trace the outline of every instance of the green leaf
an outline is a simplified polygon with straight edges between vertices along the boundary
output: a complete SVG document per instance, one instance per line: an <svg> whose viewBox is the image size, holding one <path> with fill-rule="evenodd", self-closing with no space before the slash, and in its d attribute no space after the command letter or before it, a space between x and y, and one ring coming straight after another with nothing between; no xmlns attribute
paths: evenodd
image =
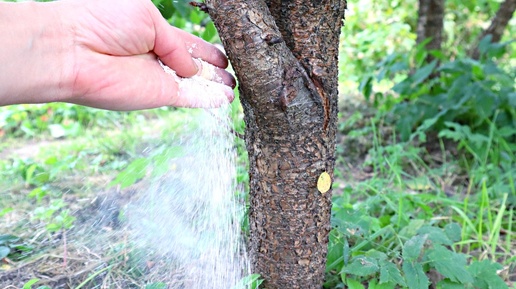
<svg viewBox="0 0 516 289"><path fill-rule="evenodd" d="M427 257L428 261L436 268L439 273L448 278L452 281L456 282L465 283L473 282L473 278L466 269L466 259L464 255L453 252L440 245L437 245L433 248L428 250Z"/></svg>
<svg viewBox="0 0 516 289"><path fill-rule="evenodd" d="M367 101L369 101L373 86L373 77L372 75L368 75L362 79L359 85L359 91L362 92L363 95Z"/></svg>
<svg viewBox="0 0 516 289"><path fill-rule="evenodd" d="M46 226L47 231L51 232L52 233L59 231L62 227L60 224L55 223L51 223Z"/></svg>
<svg viewBox="0 0 516 289"><path fill-rule="evenodd" d="M508 287L505 283L502 278L497 275L497 270L502 269L502 266L498 263L493 263L488 260L484 260L482 261L476 261L471 264L468 268L468 272L473 276L476 288L485 289L507 289Z"/></svg>
<svg viewBox="0 0 516 289"><path fill-rule="evenodd" d="M378 281L374 279L370 281L368 285L368 289L393 289L395 288L395 284L393 283L378 283Z"/></svg>
<svg viewBox="0 0 516 289"><path fill-rule="evenodd" d="M437 289L463 289L465 288L464 284L453 282L448 279L444 279L437 283Z"/></svg>
<svg viewBox="0 0 516 289"><path fill-rule="evenodd" d="M343 268L342 272L353 275L358 276L367 276L379 272L379 267L377 259L372 258L364 256L358 256L353 258L351 263Z"/></svg>
<svg viewBox="0 0 516 289"><path fill-rule="evenodd" d="M38 165L36 164L31 164L27 169L25 173L25 180L27 184L32 184L32 179L35 172L38 167Z"/></svg>
<svg viewBox="0 0 516 289"><path fill-rule="evenodd" d="M23 287L23 289L32 289L32 285L33 285L39 281L39 279L35 278L36 279L32 279L25 283Z"/></svg>
<svg viewBox="0 0 516 289"><path fill-rule="evenodd" d="M473 97L473 102L472 109L474 109L479 118L482 119L489 118L497 107L496 103L497 97L493 92L485 88L479 84L475 84L473 88L475 94Z"/></svg>
<svg viewBox="0 0 516 289"><path fill-rule="evenodd" d="M342 267L344 258L343 259L344 250L343 241L336 229L332 229L329 235L329 240L326 269L328 273L328 271L336 269L340 271Z"/></svg>
<svg viewBox="0 0 516 289"><path fill-rule="evenodd" d="M1 210L0 211L0 217L2 217L7 214L13 211L13 209L11 208L5 208Z"/></svg>
<svg viewBox="0 0 516 289"><path fill-rule="evenodd" d="M507 98L509 103L512 107L516 107L516 92L512 92L507 95Z"/></svg>
<svg viewBox="0 0 516 289"><path fill-rule="evenodd" d="M209 42L213 42L215 38L217 35L217 31L215 26L213 22L211 21L210 21L206 24L204 32L202 33L201 38Z"/></svg>
<svg viewBox="0 0 516 289"><path fill-rule="evenodd" d="M156 283L147 284L145 287L145 289L163 289L167 288L167 285L164 283L160 282L156 282Z"/></svg>
<svg viewBox="0 0 516 289"><path fill-rule="evenodd" d="M387 261L382 261L380 264L381 269L380 270L380 284L389 283L393 283L398 284L402 286L406 286L406 284L402 276L401 275L400 271L395 264L392 263Z"/></svg>
<svg viewBox="0 0 516 289"><path fill-rule="evenodd" d="M419 43L414 49L415 52L414 59L418 66L420 66L424 61L425 60L428 53L428 49L426 47L427 44L431 42L432 38L433 37L428 37Z"/></svg>
<svg viewBox="0 0 516 289"><path fill-rule="evenodd" d="M421 263L405 262L404 260L402 268L407 282L408 288L413 289L428 289L429 284L429 280L424 272Z"/></svg>
<svg viewBox="0 0 516 289"><path fill-rule="evenodd" d="M11 251L9 247L4 246L0 246L0 260L3 259L9 255L10 251Z"/></svg>
<svg viewBox="0 0 516 289"><path fill-rule="evenodd" d="M16 236L12 235L0 235L0 245L7 245L7 244L16 242L20 240L20 238Z"/></svg>
<svg viewBox="0 0 516 289"><path fill-rule="evenodd" d="M32 180L30 183L30 184L37 185L42 185L46 183L50 180L50 173L48 172L41 172L33 176Z"/></svg>
<svg viewBox="0 0 516 289"><path fill-rule="evenodd" d="M453 241L453 242L457 242L461 240L461 226L456 223L450 223L444 227L444 230L449 239Z"/></svg>
<svg viewBox="0 0 516 289"><path fill-rule="evenodd" d="M348 279L350 278L346 279L346 284L348 289L365 289L364 285L362 285L359 281L352 279Z"/></svg>
<svg viewBox="0 0 516 289"><path fill-rule="evenodd" d="M409 224L405 226L401 229L400 234L401 235L407 238L415 236L418 230L425 224L425 220L421 219L412 219L414 220L410 220Z"/></svg>
<svg viewBox="0 0 516 289"><path fill-rule="evenodd" d="M262 279L260 274L253 274L246 276L241 279L236 286L235 286L231 289L258 289L261 284L263 283L264 279Z"/></svg>
<svg viewBox="0 0 516 289"><path fill-rule="evenodd" d="M170 164L172 159L180 157L184 155L184 151L182 147L178 146L172 146L165 149L160 148L160 152L152 156L152 177L160 177L171 170Z"/></svg>
<svg viewBox="0 0 516 289"><path fill-rule="evenodd" d="M364 254L368 257L373 258L379 261L383 261L388 259L388 255L383 252L379 251L375 249L372 249L368 251Z"/></svg>
<svg viewBox="0 0 516 289"><path fill-rule="evenodd" d="M430 75L434 70L437 64L437 63L436 59L430 63L424 66L419 69L411 76L412 80L411 87L415 87L421 83L430 76Z"/></svg>
<svg viewBox="0 0 516 289"><path fill-rule="evenodd" d="M35 197L39 203L48 193L48 189L47 191L46 187L42 186L43 187L38 187L31 191L28 195L29 198L33 198Z"/></svg>
<svg viewBox="0 0 516 289"><path fill-rule="evenodd" d="M409 261L417 261L419 258L421 254L423 246L427 239L427 235L417 235L408 240L404 245L402 252L402 254L404 262Z"/></svg>
<svg viewBox="0 0 516 289"><path fill-rule="evenodd" d="M427 234L429 240L430 239L431 240L433 244L439 244L452 245L453 243L448 237L442 229L436 227L430 226L424 226L418 230L418 234Z"/></svg>
<svg viewBox="0 0 516 289"><path fill-rule="evenodd" d="M145 176L147 172L147 166L149 165L149 161L144 158L139 158L130 163L126 169L119 173L115 179L110 184L110 186L116 185L120 185L122 189L130 186L134 184Z"/></svg>

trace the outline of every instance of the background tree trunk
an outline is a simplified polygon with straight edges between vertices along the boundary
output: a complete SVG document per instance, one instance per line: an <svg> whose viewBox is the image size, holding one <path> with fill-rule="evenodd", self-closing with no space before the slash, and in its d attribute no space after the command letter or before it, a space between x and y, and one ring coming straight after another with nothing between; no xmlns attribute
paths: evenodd
<svg viewBox="0 0 516 289"><path fill-rule="evenodd" d="M478 44L484 37L488 35L492 35L491 43L496 43L500 41L503 34L506 28L516 9L516 0L505 0L500 6L496 14L493 18L489 27L482 32L478 38L477 43L474 47L470 54L473 59L479 59L480 55L478 48Z"/></svg>
<svg viewBox="0 0 516 289"><path fill-rule="evenodd" d="M440 50L442 41L445 5L445 0L419 0L417 31L417 42L418 44L422 42L426 39L431 38L431 40L425 47L429 50ZM430 62L435 58L429 54L427 58L427 62Z"/></svg>
<svg viewBox="0 0 516 289"><path fill-rule="evenodd" d="M323 284L329 231L330 227L331 190L322 194L317 188L318 178L323 171L333 175L337 116L338 82L338 56L339 38L345 6L345 0L229 0L206 0L207 9L215 24L239 81L240 97L245 114L246 130L245 138L250 161L250 237L249 248L253 272L261 274L265 281L265 288L321 288Z"/></svg>

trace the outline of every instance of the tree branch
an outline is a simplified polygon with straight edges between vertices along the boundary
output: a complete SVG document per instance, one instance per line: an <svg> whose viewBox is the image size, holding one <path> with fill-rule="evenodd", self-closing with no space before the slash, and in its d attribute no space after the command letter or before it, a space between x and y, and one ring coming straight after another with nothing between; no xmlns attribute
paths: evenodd
<svg viewBox="0 0 516 289"><path fill-rule="evenodd" d="M516 9L516 0L505 0L500 6L497 12L493 18L489 27L482 32L477 40L476 44L470 53L471 57L474 59L479 59L480 55L478 48L478 44L484 37L488 35L492 35L491 43L496 43L500 41L503 34L506 28Z"/></svg>

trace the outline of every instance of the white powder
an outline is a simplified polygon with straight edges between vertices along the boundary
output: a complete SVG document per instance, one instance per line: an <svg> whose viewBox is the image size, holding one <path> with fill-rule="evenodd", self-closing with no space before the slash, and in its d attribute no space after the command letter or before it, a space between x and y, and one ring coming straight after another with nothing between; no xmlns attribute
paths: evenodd
<svg viewBox="0 0 516 289"><path fill-rule="evenodd" d="M193 43L191 47L188 48L188 52L191 54L193 53L194 49L197 49L197 43Z"/></svg>
<svg viewBox="0 0 516 289"><path fill-rule="evenodd" d="M230 88L222 83L222 78L216 74L216 67L200 59L194 59L200 67L198 74L189 78L183 78L178 76L176 72L158 60L166 73L173 76L178 84L178 96L182 96L182 93L186 93L194 106L207 107L219 106L223 103L227 103L228 99L226 92Z"/></svg>

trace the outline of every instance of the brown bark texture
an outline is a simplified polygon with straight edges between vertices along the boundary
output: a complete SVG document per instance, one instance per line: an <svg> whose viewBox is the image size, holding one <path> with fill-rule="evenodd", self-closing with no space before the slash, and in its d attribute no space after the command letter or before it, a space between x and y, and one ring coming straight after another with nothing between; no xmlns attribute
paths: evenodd
<svg viewBox="0 0 516 289"><path fill-rule="evenodd" d="M516 9L516 0L505 0L500 6L497 12L493 18L489 27L482 32L477 41L478 44L484 37L488 35L492 35L491 42L496 43L500 41L503 34L506 28ZM471 57L477 60L480 56L480 53L478 49L478 45L475 45L474 49L471 52Z"/></svg>
<svg viewBox="0 0 516 289"><path fill-rule="evenodd" d="M443 18L444 20L445 0L419 0L417 31L417 42L418 44L431 37L431 41L424 46L429 50L440 50L441 48L442 38L444 25ZM433 58L430 54L427 59L429 63Z"/></svg>
<svg viewBox="0 0 516 289"><path fill-rule="evenodd" d="M260 273L265 280L263 288L321 288L324 280L328 235L330 228L331 190L322 194L317 188L317 181L320 174L326 172L333 176L337 112L338 86L338 56L339 38L346 4L345 0L206 0L207 9L216 26L239 82L240 97L245 114L246 130L245 140L249 155L250 195L250 226L249 249L253 273Z"/></svg>

